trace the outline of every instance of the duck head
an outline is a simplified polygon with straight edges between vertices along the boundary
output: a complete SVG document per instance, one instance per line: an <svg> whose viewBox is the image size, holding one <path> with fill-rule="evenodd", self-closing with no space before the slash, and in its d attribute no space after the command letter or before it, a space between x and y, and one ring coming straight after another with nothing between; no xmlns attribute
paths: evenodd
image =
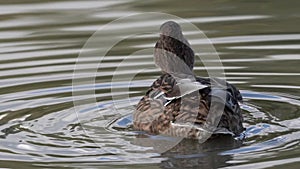
<svg viewBox="0 0 300 169"><path fill-rule="evenodd" d="M163 23L160 28L160 35L168 36L174 38L178 39L179 40L183 39L183 37L182 30L180 25L173 21L168 21L164 23Z"/></svg>
<svg viewBox="0 0 300 169"><path fill-rule="evenodd" d="M184 37L180 25L173 21L168 21L163 24L160 28L160 36L155 46L154 57L156 65L161 68L163 72L170 73L183 74L187 74L191 75L194 65L194 53L190 46L188 42Z"/></svg>

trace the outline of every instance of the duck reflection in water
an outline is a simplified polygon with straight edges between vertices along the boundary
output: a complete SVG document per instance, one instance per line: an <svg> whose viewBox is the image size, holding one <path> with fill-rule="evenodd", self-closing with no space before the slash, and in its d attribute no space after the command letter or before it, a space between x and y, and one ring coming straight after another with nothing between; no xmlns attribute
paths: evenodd
<svg viewBox="0 0 300 169"><path fill-rule="evenodd" d="M156 65L161 68L162 74L150 87L143 98L139 102L133 117L133 128L153 134L158 134L202 140L214 135L227 134L234 136L241 134L244 130L242 123L243 118L239 104L242 100L242 96L237 88L223 80L215 78L205 78L196 76L193 72L194 62L194 53L186 39L184 37L180 25L173 21L169 21L160 26L160 36L155 46L154 57Z"/></svg>
<svg viewBox="0 0 300 169"><path fill-rule="evenodd" d="M232 155L223 155L222 152L236 148L240 147L242 145L242 141L233 139L230 135L219 135L210 139L202 144L198 144L195 140L189 139L184 139L178 144L174 147L166 152L161 154L161 157L167 157L167 159L161 162L160 166L163 168L207 168L207 169L223 167L230 165L226 162L232 159Z"/></svg>
<svg viewBox="0 0 300 169"><path fill-rule="evenodd" d="M223 134L216 135L212 137L205 142L200 145L197 140L193 139L186 138L182 139L177 139L174 137L158 136L145 134L141 134L134 139L131 143L140 146L150 148L144 152L147 153L159 153L158 155L152 158L161 158L163 159L160 164L159 164L161 168L205 168L209 169L223 167L231 164L226 163L233 158L231 154L225 153L229 150L237 149L242 146L244 140L236 139L230 135Z"/></svg>

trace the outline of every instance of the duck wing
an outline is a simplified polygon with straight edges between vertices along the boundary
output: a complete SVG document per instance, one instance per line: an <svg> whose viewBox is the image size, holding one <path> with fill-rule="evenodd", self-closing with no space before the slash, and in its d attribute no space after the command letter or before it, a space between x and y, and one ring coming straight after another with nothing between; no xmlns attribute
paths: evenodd
<svg viewBox="0 0 300 169"><path fill-rule="evenodd" d="M201 83L201 84L209 86L210 88L214 87L218 88L218 86L222 86L222 89L223 88L227 90L225 91L230 93L229 94L237 101L242 103L243 101L242 95L241 94L239 90L233 85L222 79L216 78L205 78L197 76L195 77L197 81ZM223 85L221 84L226 84L225 88ZM216 86L213 86L214 85Z"/></svg>

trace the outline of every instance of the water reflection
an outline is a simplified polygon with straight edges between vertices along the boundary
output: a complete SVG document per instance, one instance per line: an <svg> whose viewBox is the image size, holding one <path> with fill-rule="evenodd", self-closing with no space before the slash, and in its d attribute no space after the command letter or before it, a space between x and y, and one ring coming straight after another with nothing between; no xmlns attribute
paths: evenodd
<svg viewBox="0 0 300 169"><path fill-rule="evenodd" d="M232 149L240 147L242 144L242 142L236 140L229 136L219 136L219 137L211 139L206 142L202 144L198 144L196 140L184 140L177 145L173 148L166 152L161 155L164 157L168 157L168 159L161 162L162 168L216 168L226 166L226 162L232 159L232 155L220 155L221 152Z"/></svg>

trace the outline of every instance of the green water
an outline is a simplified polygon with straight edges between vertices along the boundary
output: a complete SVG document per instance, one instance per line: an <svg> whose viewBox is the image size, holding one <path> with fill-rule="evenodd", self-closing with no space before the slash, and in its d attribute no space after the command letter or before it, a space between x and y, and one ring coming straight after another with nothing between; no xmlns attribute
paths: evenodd
<svg viewBox="0 0 300 169"><path fill-rule="evenodd" d="M61 1L14 0L8 1L0 0L0 168L227 168L299 168L300 164L299 150L300 132L300 19L300 2L296 0L252 1L239 0L233 1L226 0L210 1L157 1L117 0L109 1L91 0ZM246 140L242 143L225 139L199 144L195 141L185 140L167 151L161 152L153 151L153 146L135 143L136 135L130 131L113 131L106 128L109 122L119 116L132 113L132 109L150 85L159 75L159 70L153 67L152 55L136 55L123 65L119 64L134 52L146 49L153 50L158 34L149 34L126 38L107 53L97 72L91 73L91 68L100 62L98 55L91 55L82 58L82 74L77 78L88 83L72 88L73 76L76 61L83 46L96 30L116 19L130 14L146 12L161 12L171 14L187 20L195 25L205 33L214 45L224 67L226 79L240 89L245 99L242 107L247 129ZM125 36L127 32L144 32L151 26L158 29L163 20L151 16L138 23L131 21L108 27L108 32L100 38L102 43L95 44L94 49L102 50L110 40ZM116 70L121 67L123 73L134 77L130 85L129 100L123 100L127 94L123 87L129 83L116 83L112 81ZM198 59L195 69L195 74L206 76L206 71ZM200 44L201 40L194 38L192 32L185 31L191 44ZM90 84L84 80L95 76L95 84ZM80 107L74 106L74 101L81 101ZM91 98L95 100L94 105L87 101ZM74 90L83 93L74 96ZM138 73L143 67L148 69ZM154 136L153 140L161 139Z"/></svg>

